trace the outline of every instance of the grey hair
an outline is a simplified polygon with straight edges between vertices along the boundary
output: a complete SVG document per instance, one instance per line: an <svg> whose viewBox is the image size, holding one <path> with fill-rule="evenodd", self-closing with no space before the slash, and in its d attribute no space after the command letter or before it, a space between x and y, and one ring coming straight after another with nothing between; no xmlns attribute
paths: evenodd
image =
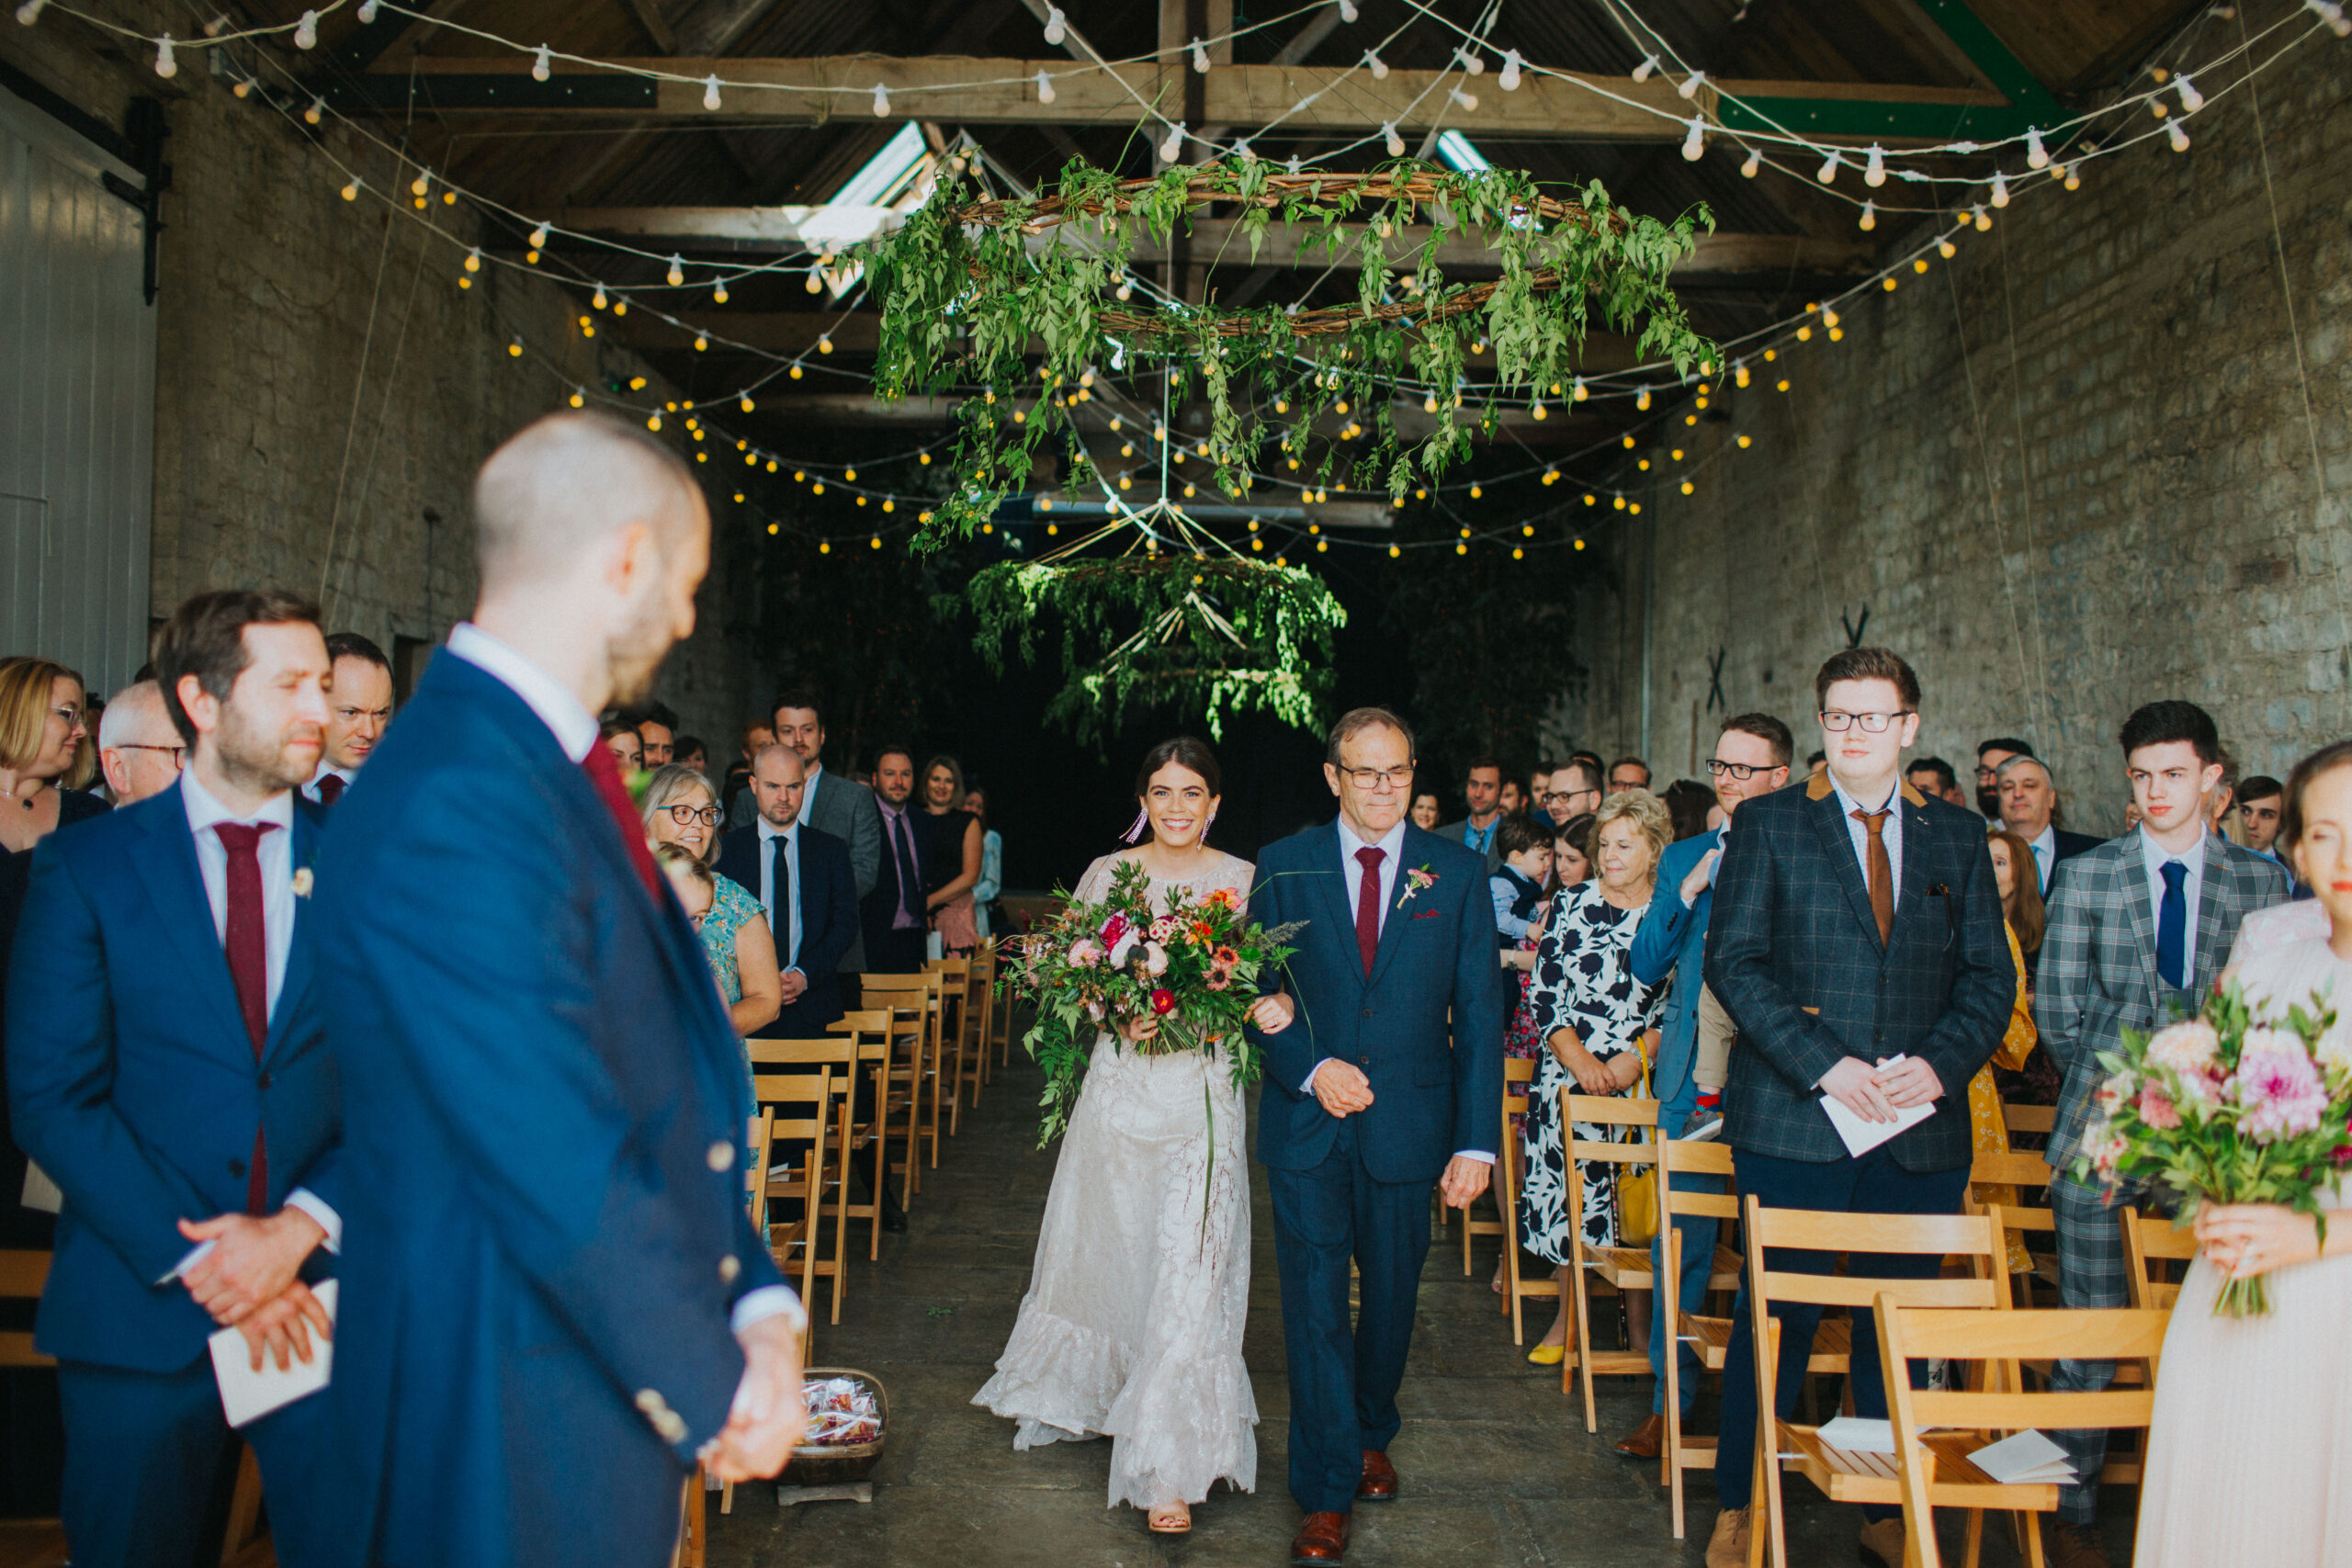
<svg viewBox="0 0 2352 1568"><path fill-rule="evenodd" d="M2044 773L2045 779L2054 793L2057 788L2054 772L2045 761L2032 755L2021 753L2007 760L1996 767L1995 773L1996 784L2007 775L2011 770L2020 764L2030 764L2038 768Z"/></svg>
<svg viewBox="0 0 2352 1568"><path fill-rule="evenodd" d="M705 773L688 766L673 762L657 769L651 775L645 793L642 818L649 829L656 813L672 804L690 787L699 787L713 805L720 805L718 791ZM715 857L718 852L719 835L714 831L706 838L703 858L707 861Z"/></svg>
<svg viewBox="0 0 2352 1568"><path fill-rule="evenodd" d="M131 683L115 694L106 705L99 723L97 746L100 750L123 746L130 739L130 732L152 716L163 728L171 729L171 720L159 683L152 679ZM179 739L175 730L172 731L175 741Z"/></svg>

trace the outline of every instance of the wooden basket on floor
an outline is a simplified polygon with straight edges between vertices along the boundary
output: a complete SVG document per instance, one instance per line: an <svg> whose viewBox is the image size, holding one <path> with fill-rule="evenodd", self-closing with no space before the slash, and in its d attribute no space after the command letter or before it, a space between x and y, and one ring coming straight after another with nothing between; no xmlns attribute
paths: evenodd
<svg viewBox="0 0 2352 1568"><path fill-rule="evenodd" d="M882 1382L873 1374L857 1369L811 1367L803 1371L803 1382L842 1378L854 1380L873 1393L881 1426L880 1435L869 1443L798 1447L778 1480L786 1485L807 1487L846 1485L867 1481L879 1461L890 1431L888 1393Z"/></svg>

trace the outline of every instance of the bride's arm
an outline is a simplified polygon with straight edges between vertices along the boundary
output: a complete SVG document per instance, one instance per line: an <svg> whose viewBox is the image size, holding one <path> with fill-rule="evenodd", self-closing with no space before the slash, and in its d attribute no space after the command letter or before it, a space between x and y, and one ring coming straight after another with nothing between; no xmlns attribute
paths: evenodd
<svg viewBox="0 0 2352 1568"><path fill-rule="evenodd" d="M2194 1220L2196 1235L2211 1262L2230 1278L2249 1279L2290 1265L2352 1253L2352 1210L2326 1209L2326 1239L2323 1245L2315 1217L2278 1204L2206 1205Z"/></svg>

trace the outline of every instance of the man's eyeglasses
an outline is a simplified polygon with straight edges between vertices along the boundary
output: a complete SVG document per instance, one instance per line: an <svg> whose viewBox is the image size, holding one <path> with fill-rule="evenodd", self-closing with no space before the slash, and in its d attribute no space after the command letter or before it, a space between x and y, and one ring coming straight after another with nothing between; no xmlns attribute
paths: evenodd
<svg viewBox="0 0 2352 1568"><path fill-rule="evenodd" d="M166 745L149 743L119 743L113 750L135 750L164 752L170 755L173 768L177 772L185 767L185 747L180 745Z"/></svg>
<svg viewBox="0 0 2352 1568"><path fill-rule="evenodd" d="M1849 713L1839 710L1824 710L1817 715L1824 730L1833 733L1842 733L1858 725L1864 732L1873 734L1883 733L1893 722L1908 714L1912 710L1897 710L1892 713Z"/></svg>
<svg viewBox="0 0 2352 1568"><path fill-rule="evenodd" d="M1709 774L1718 777L1726 776L1738 781L1746 781L1760 773L1768 773L1773 771L1772 766L1736 763L1719 759L1709 759L1705 765Z"/></svg>
<svg viewBox="0 0 2352 1568"><path fill-rule="evenodd" d="M1582 790L1547 793L1539 796L1540 803L1547 806L1566 802L1587 795L1600 795L1602 792L1597 788L1588 788Z"/></svg>
<svg viewBox="0 0 2352 1568"><path fill-rule="evenodd" d="M715 806L698 808L681 804L673 804L662 808L676 825L684 826L696 821L707 827L715 827L722 820L723 811Z"/></svg>
<svg viewBox="0 0 2352 1568"><path fill-rule="evenodd" d="M1366 768L1340 768L1336 770L1362 791L1372 792L1383 789L1402 790L1410 785L1415 771L1411 765L1385 770Z"/></svg>

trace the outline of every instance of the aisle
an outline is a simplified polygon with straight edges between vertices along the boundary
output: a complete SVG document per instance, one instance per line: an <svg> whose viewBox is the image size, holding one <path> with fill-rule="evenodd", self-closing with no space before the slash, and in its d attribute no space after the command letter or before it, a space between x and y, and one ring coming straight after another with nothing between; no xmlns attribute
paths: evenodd
<svg viewBox="0 0 2352 1568"><path fill-rule="evenodd" d="M1287 1410L1272 1230L1261 1168L1253 1167L1253 1292L1245 1348L1261 1412L1259 1487L1254 1495L1217 1491L1198 1509L1190 1538L1149 1538L1135 1510L1104 1507L1107 1448L1100 1442L1058 1444L1016 1455L1008 1424L968 1404L1009 1335L1026 1282L1055 1155L1034 1148L1038 1075L1018 1059L944 1150L902 1236L885 1236L880 1264L854 1262L841 1326L819 1325L815 1360L873 1371L890 1391L894 1426L871 1506L822 1504L779 1510L766 1487L742 1488L732 1517L711 1512L713 1568L848 1568L852 1565L922 1564L946 1568L1130 1568L1145 1564L1283 1564L1300 1515L1284 1489ZM1487 1288L1493 1244L1481 1244L1479 1276L1463 1279L1457 1233L1434 1249L1422 1286L1419 1324L1402 1401L1407 1425L1392 1452L1405 1481L1398 1503L1360 1509L1348 1562L1364 1568L1492 1568L1498 1564L1699 1565L1713 1517L1712 1490L1702 1477L1687 1543L1672 1540L1656 1467L1617 1458L1607 1444L1647 1413L1648 1381L1603 1380L1600 1435L1588 1437L1553 1372L1525 1366ZM1791 1558L1801 1563L1853 1562L1859 1517L1843 1508L1801 1507ZM1993 1564L2015 1560L1999 1540L1985 1554Z"/></svg>

